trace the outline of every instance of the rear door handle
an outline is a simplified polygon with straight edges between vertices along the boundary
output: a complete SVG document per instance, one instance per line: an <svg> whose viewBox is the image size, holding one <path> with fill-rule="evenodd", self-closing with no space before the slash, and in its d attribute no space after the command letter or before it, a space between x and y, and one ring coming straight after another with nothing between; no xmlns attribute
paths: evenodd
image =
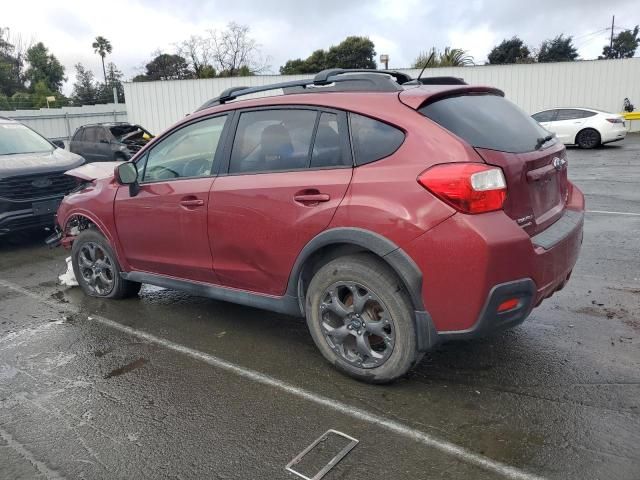
<svg viewBox="0 0 640 480"><path fill-rule="evenodd" d="M296 194L293 199L297 202L305 204L316 204L322 202L326 202L330 200L330 195L323 193L309 193L305 194Z"/></svg>
<svg viewBox="0 0 640 480"><path fill-rule="evenodd" d="M200 199L184 199L180 201L180 204L185 207L195 207L204 206L204 200Z"/></svg>

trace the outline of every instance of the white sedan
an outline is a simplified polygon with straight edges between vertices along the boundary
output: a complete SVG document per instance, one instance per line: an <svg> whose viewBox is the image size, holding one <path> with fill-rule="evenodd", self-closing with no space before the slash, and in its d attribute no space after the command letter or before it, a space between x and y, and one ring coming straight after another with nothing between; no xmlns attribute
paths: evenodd
<svg viewBox="0 0 640 480"><path fill-rule="evenodd" d="M581 108L563 108L546 110L533 114L532 118L537 121L547 130L556 134L557 139L565 144L572 145L577 145L583 148L593 148L599 145L621 140L625 138L627 131L624 119L621 115L593 109Z"/></svg>

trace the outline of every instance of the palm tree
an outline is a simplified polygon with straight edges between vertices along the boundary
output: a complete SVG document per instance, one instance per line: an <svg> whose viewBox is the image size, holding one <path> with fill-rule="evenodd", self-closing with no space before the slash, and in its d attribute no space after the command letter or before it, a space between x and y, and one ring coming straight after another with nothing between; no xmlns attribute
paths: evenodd
<svg viewBox="0 0 640 480"><path fill-rule="evenodd" d="M98 53L101 56L104 77L105 81L105 86L107 83L107 79L105 65L105 58L107 54L112 52L112 46L109 40L101 36L97 36L94 41L92 45L94 49L94 53Z"/></svg>
<svg viewBox="0 0 640 480"><path fill-rule="evenodd" d="M472 56L468 55L465 50L457 48L445 47L443 52L439 52L435 47L433 47L428 51L420 53L413 63L413 68L434 67L450 67L474 65L474 60Z"/></svg>
<svg viewBox="0 0 640 480"><path fill-rule="evenodd" d="M468 55L466 51L462 49L456 48L445 47L444 51L440 56L439 62L440 66L466 66L475 64L474 60L472 56Z"/></svg>

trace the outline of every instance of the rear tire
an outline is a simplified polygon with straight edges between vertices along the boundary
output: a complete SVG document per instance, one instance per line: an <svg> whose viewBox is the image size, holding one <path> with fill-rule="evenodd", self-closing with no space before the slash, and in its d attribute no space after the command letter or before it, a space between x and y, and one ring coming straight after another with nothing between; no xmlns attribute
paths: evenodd
<svg viewBox="0 0 640 480"><path fill-rule="evenodd" d="M383 262L370 254L357 254L332 260L318 270L310 282L306 297L306 319L312 338L324 357L340 371L359 380L371 383L388 383L404 375L423 357L417 350L417 341L414 323L414 309L404 286L395 273Z"/></svg>
<svg viewBox="0 0 640 480"><path fill-rule="evenodd" d="M96 297L114 299L121 299L136 296L140 291L141 283L123 279L120 275L121 270L114 252L106 238L94 228L88 228L80 233L74 240L72 248L72 263L75 276L80 286L87 295Z"/></svg>
<svg viewBox="0 0 640 480"><path fill-rule="evenodd" d="M579 132L576 137L576 143L580 148L587 149L592 149L600 145L601 141L601 137L598 131L591 128L587 128Z"/></svg>

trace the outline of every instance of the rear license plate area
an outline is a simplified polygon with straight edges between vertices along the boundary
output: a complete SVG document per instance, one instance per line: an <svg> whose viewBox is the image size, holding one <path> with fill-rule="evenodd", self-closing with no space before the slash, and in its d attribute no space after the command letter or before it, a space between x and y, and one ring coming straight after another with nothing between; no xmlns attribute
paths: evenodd
<svg viewBox="0 0 640 480"><path fill-rule="evenodd" d="M554 174L544 179L532 183L530 187L530 196L535 217L538 218L544 216L545 213L557 206L561 203L561 195L558 176Z"/></svg>
<svg viewBox="0 0 640 480"><path fill-rule="evenodd" d="M59 199L50 200L37 202L33 202L32 205L33 215L42 215L55 214L60 204L61 200Z"/></svg>

